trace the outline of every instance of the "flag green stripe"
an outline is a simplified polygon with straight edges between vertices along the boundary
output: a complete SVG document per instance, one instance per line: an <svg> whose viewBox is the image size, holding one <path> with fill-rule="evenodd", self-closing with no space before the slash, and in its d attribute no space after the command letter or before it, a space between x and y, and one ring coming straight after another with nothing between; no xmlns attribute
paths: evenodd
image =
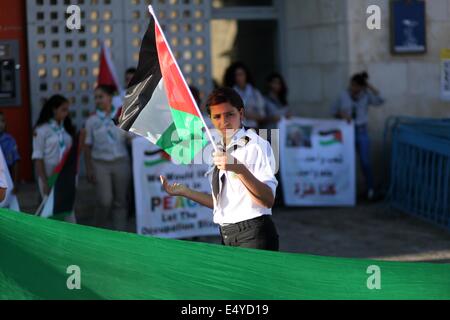
<svg viewBox="0 0 450 320"><path fill-rule="evenodd" d="M134 235L48 220L0 209L0 298L11 299L32 297L38 299L109 299L202 300L215 299L227 301L231 300L280 299L288 300L309 299L325 300L330 299L450 299L450 264L405 263L317 256L228 247L199 243L194 243ZM79 265L81 273L81 290L68 290L66 284L69 275L65 272L70 265ZM379 268L381 275L381 290L370 290L368 286L374 282L374 266Z"/></svg>
<svg viewBox="0 0 450 320"><path fill-rule="evenodd" d="M205 135L203 121L198 117L193 115L179 110L171 109L173 121L156 143L160 147L165 151L176 161L183 164L187 164L191 163L197 153L201 151L208 143L208 140Z"/></svg>
<svg viewBox="0 0 450 320"><path fill-rule="evenodd" d="M66 217L70 216L73 212L66 212L62 213L54 214L53 216L49 217L50 219L60 221L64 221Z"/></svg>
<svg viewBox="0 0 450 320"><path fill-rule="evenodd" d="M177 128L174 122L172 122L168 128L162 135L158 141L156 143L160 148L166 151L167 150L173 147L174 145L177 141L175 142L172 141L172 137L178 136L176 134Z"/></svg>
<svg viewBox="0 0 450 320"><path fill-rule="evenodd" d="M336 140L333 140L329 141L322 141L321 140L320 145L324 146L328 146L333 145L338 143L340 142Z"/></svg>
<svg viewBox="0 0 450 320"><path fill-rule="evenodd" d="M157 159L159 160L149 161L145 161L144 164L145 167L150 167L158 165L162 163L168 162L168 160L166 159Z"/></svg>
<svg viewBox="0 0 450 320"><path fill-rule="evenodd" d="M53 188L59 176L59 173L55 173L49 177L48 180L48 186L51 188Z"/></svg>

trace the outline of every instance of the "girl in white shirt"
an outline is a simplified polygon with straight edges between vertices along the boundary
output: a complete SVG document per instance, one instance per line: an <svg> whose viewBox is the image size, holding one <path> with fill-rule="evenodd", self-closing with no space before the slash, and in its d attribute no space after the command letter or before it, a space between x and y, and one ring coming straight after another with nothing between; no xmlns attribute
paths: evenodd
<svg viewBox="0 0 450 320"><path fill-rule="evenodd" d="M253 130L246 130L242 124L244 117L244 104L238 93L234 90L229 88L222 88L214 91L209 97L206 104L212 122L222 138L217 147L227 152L214 152L213 157L213 164L208 173L213 194L206 194L198 192L178 183L170 184L165 177L161 177L161 181L166 192L173 196L183 196L199 203L214 210L214 222L219 224L223 242L225 245L277 251L279 246L277 232L271 217L278 182L275 177L275 163L272 149L266 140L261 139Z"/></svg>
<svg viewBox="0 0 450 320"><path fill-rule="evenodd" d="M227 87L235 89L238 92L244 103L245 109L245 113L244 126L255 129L259 129L261 124L266 118L265 101L263 96L255 86L250 72L246 65L240 62L235 62L227 70L225 74L225 78L224 82Z"/></svg>
<svg viewBox="0 0 450 320"><path fill-rule="evenodd" d="M278 73L272 73L267 79L267 95L265 96L266 110L266 116L264 128L270 130L274 129L278 129L278 125L282 117L290 117L290 110L287 99L288 91L284 78Z"/></svg>
<svg viewBox="0 0 450 320"><path fill-rule="evenodd" d="M102 227L110 228L121 231L127 231L128 203L127 198L131 182L131 167L129 154L127 148L131 135L116 126L113 120L114 116L112 101L114 93L114 89L108 86L101 85L95 91L95 100L97 107L96 112L89 117L85 125L85 136L84 141L85 147L86 165L88 180L96 186L98 200L95 215L95 226ZM110 223L109 215L112 215L112 227Z"/></svg>
<svg viewBox="0 0 450 320"><path fill-rule="evenodd" d="M60 162L65 152L70 149L73 141L73 136L75 133L75 129L72 124L69 114L69 101L64 97L60 95L54 95L45 103L42 109L33 134L33 150L32 159L34 160L40 194L42 198L49 195L50 189L48 182L48 178L53 174L54 170ZM66 221L75 222L75 217L73 214L65 219Z"/></svg>

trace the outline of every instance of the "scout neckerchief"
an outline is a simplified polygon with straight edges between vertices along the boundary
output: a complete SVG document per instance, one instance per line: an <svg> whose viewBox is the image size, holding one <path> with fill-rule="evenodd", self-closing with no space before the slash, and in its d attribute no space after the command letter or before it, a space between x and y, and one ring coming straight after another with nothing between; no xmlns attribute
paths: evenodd
<svg viewBox="0 0 450 320"><path fill-rule="evenodd" d="M112 114L110 113L107 117L106 113L100 110L96 110L97 116L98 116L106 130L107 131L108 139L112 144L116 142L116 138L114 132L115 127L112 118Z"/></svg>
<svg viewBox="0 0 450 320"><path fill-rule="evenodd" d="M60 125L59 125L54 119L50 120L49 125L53 132L54 133L58 136L59 152L59 159L61 160L64 154L66 147L64 136L65 131L63 123Z"/></svg>

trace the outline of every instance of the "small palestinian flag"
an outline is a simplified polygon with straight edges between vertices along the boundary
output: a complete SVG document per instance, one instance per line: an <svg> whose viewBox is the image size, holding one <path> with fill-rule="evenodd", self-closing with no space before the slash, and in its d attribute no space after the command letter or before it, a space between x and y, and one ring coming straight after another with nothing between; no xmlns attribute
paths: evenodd
<svg viewBox="0 0 450 320"><path fill-rule="evenodd" d="M138 67L134 77L130 82L119 122L121 128L142 136L165 151L175 162L183 164L191 164L196 155L209 143L204 133L208 133L204 120L165 38L162 30L150 6L151 20L147 31L143 39L140 54Z"/></svg>
<svg viewBox="0 0 450 320"><path fill-rule="evenodd" d="M337 144L342 144L343 142L343 135L341 130L337 129L334 130L324 131L323 131L319 133L320 139L320 145L323 146L329 146Z"/></svg>
<svg viewBox="0 0 450 320"><path fill-rule="evenodd" d="M170 162L170 156L165 152L161 150L156 150L158 151L151 151L145 152L146 160L143 165L148 168L148 167L152 167L163 163Z"/></svg>
<svg viewBox="0 0 450 320"><path fill-rule="evenodd" d="M52 176L47 180L51 191L44 204L42 210L39 215L44 218L51 218L57 220L64 220L65 217L73 213L76 193L76 185L78 170L79 148L79 138L77 137L71 147L64 154L60 163L54 170Z"/></svg>

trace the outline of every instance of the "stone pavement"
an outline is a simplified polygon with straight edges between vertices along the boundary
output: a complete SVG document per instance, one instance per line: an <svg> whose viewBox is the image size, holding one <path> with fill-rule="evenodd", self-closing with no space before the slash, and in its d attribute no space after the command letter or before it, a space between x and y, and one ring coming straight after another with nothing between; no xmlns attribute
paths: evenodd
<svg viewBox="0 0 450 320"><path fill-rule="evenodd" d="M280 251L317 255L356 258L365 258L396 261L422 261L444 263L450 263L450 230L443 229L405 214L390 209L382 202L373 204L363 203L354 208L286 208L274 209L274 220L280 236ZM77 196L76 211L78 222L85 225L92 225L95 202L95 189L82 179L79 186ZM39 205L36 186L32 184L21 185L18 197L21 204L22 211L30 213L34 212ZM220 243L219 237L203 237L195 240L211 243ZM128 232L135 232L135 218L130 216Z"/></svg>

